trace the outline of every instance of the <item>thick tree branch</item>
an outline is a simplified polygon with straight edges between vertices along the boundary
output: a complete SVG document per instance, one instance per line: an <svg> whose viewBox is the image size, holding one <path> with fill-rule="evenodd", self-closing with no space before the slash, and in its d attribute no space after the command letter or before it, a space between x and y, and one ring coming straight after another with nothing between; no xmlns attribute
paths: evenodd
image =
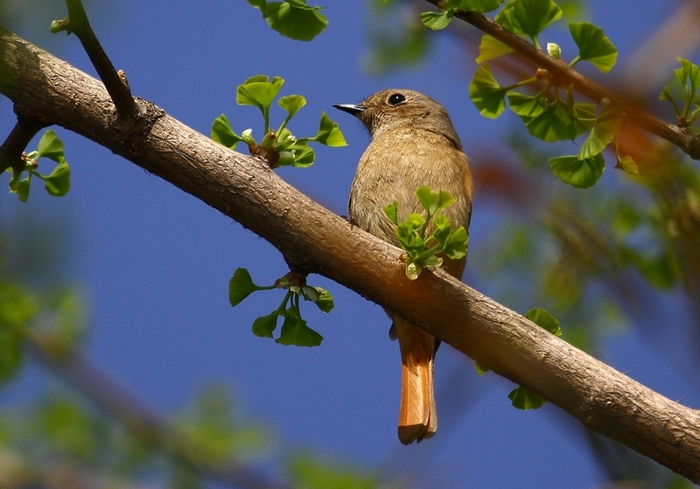
<svg viewBox="0 0 700 489"><path fill-rule="evenodd" d="M286 257L305 270L323 274L403 316L499 374L529 388L571 414L588 427L617 440L694 481L700 483L700 413L665 398L543 330L521 316L440 271L422 274L417 281L406 280L399 250L353 226L292 188L271 171L264 162L229 150L167 115L149 102L139 101L146 122L134 128L115 127L115 109L102 83L6 31L0 29L0 91L14 102L16 112L49 124L57 124L93 140L214 207L274 244Z"/></svg>
<svg viewBox="0 0 700 489"><path fill-rule="evenodd" d="M478 12L456 12L456 17L472 25L486 34L490 35L509 47L539 67L545 69L565 84L573 84L575 90L591 100L601 104L614 103L620 106L625 112L626 120L651 133L672 143L694 159L700 160L700 135L689 130L666 122L642 110L634 103L624 97L609 90L587 78L568 66L560 60L553 58L530 43ZM439 0L425 0L437 7Z"/></svg>

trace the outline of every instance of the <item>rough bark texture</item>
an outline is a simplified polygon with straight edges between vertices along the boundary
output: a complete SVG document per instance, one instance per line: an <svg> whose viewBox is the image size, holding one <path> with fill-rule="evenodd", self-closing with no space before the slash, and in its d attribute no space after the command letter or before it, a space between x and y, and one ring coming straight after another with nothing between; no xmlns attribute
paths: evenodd
<svg viewBox="0 0 700 489"><path fill-rule="evenodd" d="M586 426L619 441L696 482L700 482L700 413L663 397L541 329L524 318L442 272L424 273L415 282L405 279L399 250L352 226L282 181L263 162L231 151L172 118L149 102L139 100L144 117L132 124L119 124L113 104L102 83L0 28L0 92L14 101L16 113L44 124L56 124L87 137L198 198L274 244L295 266L324 275L392 310L501 375L523 385L570 413Z"/></svg>

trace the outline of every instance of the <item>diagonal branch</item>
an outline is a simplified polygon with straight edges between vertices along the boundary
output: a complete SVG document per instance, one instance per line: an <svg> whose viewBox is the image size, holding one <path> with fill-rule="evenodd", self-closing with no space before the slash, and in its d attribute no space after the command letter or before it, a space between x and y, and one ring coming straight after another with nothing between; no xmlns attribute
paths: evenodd
<svg viewBox="0 0 700 489"><path fill-rule="evenodd" d="M272 243L300 270L322 274L404 317L497 373L527 387L569 413L586 426L620 442L696 482L700 482L700 413L662 396L550 334L518 314L474 290L440 270L422 274L418 280L406 281L400 250L355 227L291 187L261 161L229 150L176 120L149 102L138 101L146 120L124 138L124 128L114 127L110 99L100 82L0 28L0 91L14 102L16 112L48 124L56 124L87 137L212 206Z"/></svg>
<svg viewBox="0 0 700 489"><path fill-rule="evenodd" d="M184 464L200 475L230 487L245 489L291 489L287 485L274 481L250 467L233 463L223 466L207 463L197 456L198 448L187 441L165 420L131 392L77 349L66 353L56 354L50 343L43 340L40 335L28 336L28 346L33 355L52 371L56 372L126 427L137 438L147 444L153 445L174 459Z"/></svg>
<svg viewBox="0 0 700 489"><path fill-rule="evenodd" d="M700 160L700 135L689 130L666 122L638 108L634 103L587 78L561 61L553 58L530 43L478 12L470 12L458 11L455 16L498 40L541 68L545 69L558 78L574 85L574 89L586 97L600 104L607 104L613 102L623 108L626 114L626 120L635 125L651 133L672 143L694 159ZM437 7L439 0L425 0Z"/></svg>

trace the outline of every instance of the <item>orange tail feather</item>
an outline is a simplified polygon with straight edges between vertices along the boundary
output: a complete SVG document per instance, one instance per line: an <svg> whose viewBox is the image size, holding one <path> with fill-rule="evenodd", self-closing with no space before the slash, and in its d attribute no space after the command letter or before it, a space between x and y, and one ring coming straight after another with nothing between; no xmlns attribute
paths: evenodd
<svg viewBox="0 0 700 489"><path fill-rule="evenodd" d="M402 320L398 319L394 321L401 351L402 367L402 379L401 398L398 428L398 433L401 443L406 444L432 437L435 433L437 428L437 417L433 383L434 360L435 350L435 338L422 330Z"/></svg>

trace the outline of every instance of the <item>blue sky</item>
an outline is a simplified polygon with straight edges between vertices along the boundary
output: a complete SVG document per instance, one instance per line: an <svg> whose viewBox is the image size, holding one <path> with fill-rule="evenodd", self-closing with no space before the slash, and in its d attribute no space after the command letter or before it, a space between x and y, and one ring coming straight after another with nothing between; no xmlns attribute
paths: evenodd
<svg viewBox="0 0 700 489"><path fill-rule="evenodd" d="M325 337L322 347L312 349L284 347L250 333L252 320L271 311L270 292L256 294L234 310L227 303L227 282L236 267L247 267L257 283L269 283L286 272L283 260L272 246L213 209L93 143L57 127L73 170L71 192L64 199L51 199L35 189L25 206L9 195L0 194L0 218L8 220L20 210L70 221L77 236L71 241L69 279L83 287L90 309L90 332L85 346L95 360L155 407L167 413L183 407L205 380L230 385L246 414L271 423L284 446L305 447L367 467L407 473L422 487L490 487L589 488L604 477L580 443L572 419L551 405L534 412L516 411L506 398L513 384L492 374L478 378L470 361L447 347L440 348L436 369L440 427L437 437L418 446L402 447L396 437L400 369L397 345L387 338L389 322L381 308L319 276L313 282L334 291L336 308L329 316L307 309L309 323ZM93 6L92 24L116 68L125 70L134 95L151 100L178 119L208 136L213 119L223 112L239 132L250 126L260 134L260 118L255 109L235 105L235 86L254 74L280 75L287 80L281 94L305 94L308 104L290 125L295 134L314 133L322 109L339 122L350 146L339 149L320 148L313 168L278 171L283 178L336 213L343 214L356 163L369 140L360 124L332 108L333 103L353 103L382 88L405 87L425 92L447 107L468 154L499 146L513 120L511 115L494 122L480 117L466 95L475 62L447 35L438 35L429 60L418 68L382 77L368 77L361 66L368 51L365 2L327 2L328 29L313 43L290 42L269 29L259 14L244 1L125 0ZM678 1L590 1L590 19L605 29L624 60ZM698 402L642 341L625 332L610 339L607 362L671 398ZM86 72L95 73L76 39L62 35L47 37L25 28L18 33ZM480 200L477 187L470 246L474 256L494 225L487 201ZM12 402L42 385L40 368L29 366L18 383L0 398ZM0 134L7 135L14 121L9 102L3 98L0 102ZM46 20L65 16L63 1L46 1ZM473 277L469 263L463 280L488 293L488 280ZM566 47L564 29L554 29L549 35Z"/></svg>

